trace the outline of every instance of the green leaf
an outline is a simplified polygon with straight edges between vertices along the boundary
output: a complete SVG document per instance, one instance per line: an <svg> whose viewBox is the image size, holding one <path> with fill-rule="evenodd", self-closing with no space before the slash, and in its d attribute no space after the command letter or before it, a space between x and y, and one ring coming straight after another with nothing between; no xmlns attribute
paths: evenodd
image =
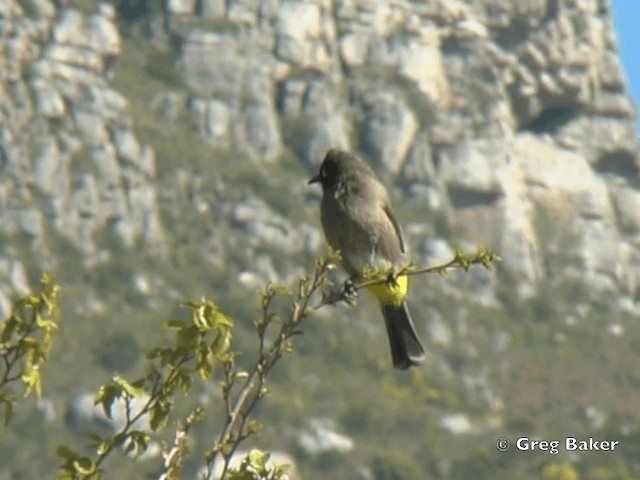
<svg viewBox="0 0 640 480"><path fill-rule="evenodd" d="M142 388L136 387L130 383L125 379L119 376L115 376L113 380L114 384L116 385L130 397L133 398L140 398L146 391Z"/></svg>
<svg viewBox="0 0 640 480"><path fill-rule="evenodd" d="M95 447L97 455L101 456L105 455L112 448L112 444L110 440L105 440L101 442Z"/></svg>
<svg viewBox="0 0 640 480"><path fill-rule="evenodd" d="M75 480L76 476L73 471L73 469L69 466L65 466L55 475L55 480Z"/></svg>
<svg viewBox="0 0 640 480"><path fill-rule="evenodd" d="M169 319L167 320L166 320L162 323L162 327L166 329L180 329L185 328L186 325L184 321L177 319Z"/></svg>
<svg viewBox="0 0 640 480"><path fill-rule="evenodd" d="M180 353L174 349L162 347L158 347L153 349L147 353L147 358L151 360L158 358L161 366L171 365L175 363L180 356Z"/></svg>
<svg viewBox="0 0 640 480"><path fill-rule="evenodd" d="M129 436L131 440L130 444L127 447L127 452L131 452L135 450L136 456L143 454L147 449L151 441L150 435L145 432L137 430L134 430L130 432Z"/></svg>
<svg viewBox="0 0 640 480"><path fill-rule="evenodd" d="M30 365L32 366L27 366L24 372L21 376L21 379L25 386L25 390L24 397L28 396L32 391L35 391L37 397L40 398L42 389L40 373L37 365Z"/></svg>
<svg viewBox="0 0 640 480"><path fill-rule="evenodd" d="M272 468L272 477L274 480L277 479L281 479L285 478L285 476L290 469L291 466L288 464L275 464Z"/></svg>
<svg viewBox="0 0 640 480"><path fill-rule="evenodd" d="M201 303L200 301L199 301L188 300L181 303L180 304L181 307L187 308L192 310L199 307Z"/></svg>
<svg viewBox="0 0 640 480"><path fill-rule="evenodd" d="M150 360L157 358L162 356L162 355L165 350L165 348L161 347L156 347L149 350L146 354L146 358Z"/></svg>
<svg viewBox="0 0 640 480"><path fill-rule="evenodd" d="M103 409L106 416L111 419L112 417L111 409L114 401L121 396L121 390L112 384L108 384L100 387L94 401L95 405L101 404Z"/></svg>
<svg viewBox="0 0 640 480"><path fill-rule="evenodd" d="M11 338L19 326L21 322L19 318L14 314L7 319L0 323L0 341L4 344L8 342Z"/></svg>
<svg viewBox="0 0 640 480"><path fill-rule="evenodd" d="M230 347L232 338L230 331L218 333L211 345L211 349L213 353L216 357L219 357L228 351Z"/></svg>
<svg viewBox="0 0 640 480"><path fill-rule="evenodd" d="M200 333L196 327L190 326L191 327L186 327L180 330L176 333L176 345L185 349L190 350L196 345L201 336Z"/></svg>
<svg viewBox="0 0 640 480"><path fill-rule="evenodd" d="M73 459L77 456L76 455L70 448L65 445L59 445L56 450L56 454L61 457L67 460Z"/></svg>
<svg viewBox="0 0 640 480"><path fill-rule="evenodd" d="M251 465L255 467L260 470L264 470L268 461L270 457L269 453L262 451L258 449L253 449L249 452L248 457Z"/></svg>
<svg viewBox="0 0 640 480"><path fill-rule="evenodd" d="M112 449L113 444L111 439L106 439L94 433L91 433L88 435L89 439L89 444L95 449L97 454L101 456L107 452L111 447Z"/></svg>
<svg viewBox="0 0 640 480"><path fill-rule="evenodd" d="M163 400L155 403L151 409L149 413L150 428L155 431L166 423L168 419L169 414L173 405L171 401L167 400Z"/></svg>
<svg viewBox="0 0 640 480"><path fill-rule="evenodd" d="M193 383L193 380L190 373L184 369L182 369L177 373L176 380L178 385L182 392L186 394L190 389Z"/></svg>
<svg viewBox="0 0 640 480"><path fill-rule="evenodd" d="M248 433L252 434L256 434L260 432L261 431L263 426L262 423L256 420L252 420L250 421L249 421L246 428Z"/></svg>
<svg viewBox="0 0 640 480"><path fill-rule="evenodd" d="M89 475L94 473L96 471L96 467L94 463L90 458L86 457L77 458L73 461L73 465L78 473L85 475Z"/></svg>

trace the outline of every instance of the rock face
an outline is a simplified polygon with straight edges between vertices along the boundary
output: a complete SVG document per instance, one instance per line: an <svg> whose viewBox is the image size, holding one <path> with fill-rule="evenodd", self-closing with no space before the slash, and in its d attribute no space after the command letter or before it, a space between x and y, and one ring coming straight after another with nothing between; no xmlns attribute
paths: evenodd
<svg viewBox="0 0 640 480"><path fill-rule="evenodd" d="M20 3L11 0L3 3L0 21L3 25L0 37L0 116L1 131L0 222L4 233L22 233L38 244L44 241L45 232L49 227L85 252L95 252L95 234L111 225L124 242L130 245L138 238L158 243L163 235L158 216L154 179L155 175L154 154L151 148L140 145L127 117L127 101L109 85L110 70L121 50L121 39L115 24L116 11L104 3L94 15L85 15L74 9L57 10L53 1L30 2L33 11L25 12Z"/></svg>
<svg viewBox="0 0 640 480"><path fill-rule="evenodd" d="M168 126L178 118L188 118L196 132L214 147L242 152L255 162L273 164L288 150L313 170L329 146L357 150L426 211L442 215L460 240L493 246L519 278L524 292L533 290L540 281L573 277L589 280L598 291L622 291L627 306L637 307L640 256L637 251L640 226L639 153L633 106L625 90L610 13L605 0L504 2L494 0L421 2L352 0L324 1L171 0L155 25L155 41L177 51L175 66L188 88L162 95ZM40 245L51 231L67 238L89 256L96 252L96 234L110 228L127 246L139 241L162 246L165 236L159 217L154 152L150 146L141 145L129 117L125 97L110 86L110 72L123 47L113 7L102 5L90 16L48 0L29 2L31 12L15 0L0 4L0 227L3 233L19 233ZM266 242L292 249L311 238L288 231L283 221L267 220L252 232ZM246 229L251 215L238 206L229 208L228 225ZM271 207L257 197L245 206L271 212ZM416 217L415 232L431 231Z"/></svg>
<svg viewBox="0 0 640 480"><path fill-rule="evenodd" d="M634 252L638 234L637 196L638 142L633 120L636 113L625 90L608 4L604 1L564 2L478 2L371 2L365 1L319 2L230 2L227 9L215 1L199 8L174 10L170 15L205 16L227 23L224 31L189 30L179 55L181 71L196 93L190 109L208 112L194 116L199 129L212 141L237 147L264 161L273 160L283 147L292 148L307 164L315 166L329 145L361 151L379 168L398 178L405 192L421 192L430 208L442 211L462 238L496 247L527 289L546 279L573 276L591 279L599 289L635 289L639 266ZM568 267L548 258L566 247L570 236L572 262ZM277 112L284 121L280 132Z"/></svg>

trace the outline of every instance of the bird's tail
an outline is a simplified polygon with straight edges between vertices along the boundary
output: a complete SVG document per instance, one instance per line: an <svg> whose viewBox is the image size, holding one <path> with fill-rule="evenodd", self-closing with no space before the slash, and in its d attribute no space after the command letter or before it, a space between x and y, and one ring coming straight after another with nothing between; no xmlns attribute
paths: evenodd
<svg viewBox="0 0 640 480"><path fill-rule="evenodd" d="M404 370L422 363L425 358L425 351L418 337L412 320L405 301L400 306L390 305L382 305L383 314L389 339L393 365L395 368Z"/></svg>

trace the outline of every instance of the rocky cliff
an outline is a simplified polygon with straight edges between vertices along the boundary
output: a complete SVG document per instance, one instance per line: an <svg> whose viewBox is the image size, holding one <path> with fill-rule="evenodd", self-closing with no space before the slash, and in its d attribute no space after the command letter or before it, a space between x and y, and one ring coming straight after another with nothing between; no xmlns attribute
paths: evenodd
<svg viewBox="0 0 640 480"><path fill-rule="evenodd" d="M96 237L107 229L113 229L125 244L131 245L138 239L151 243L161 242L162 232L156 197L154 153L152 147L140 145L127 112L127 100L109 85L110 70L120 54L122 43L116 24L116 9L104 3L92 14L85 14L73 8L64 8L52 1L9 1L0 3L0 227L3 237L14 239L3 243L0 270L4 285L21 291L24 259L17 254L15 242L27 244L47 259L53 235L63 237L89 257L96 254ZM3 294L0 304L7 305Z"/></svg>
<svg viewBox="0 0 640 480"><path fill-rule="evenodd" d="M621 293L627 306L634 306L640 265L636 247L640 223L640 194L638 190L638 138L634 128L634 114L616 52L616 42L607 1L462 2L268 1L172 0L163 9L151 8L152 2L97 6L90 12L48 0L9 1L0 6L1 34L1 224L4 235L20 234L33 245L47 247L52 233L68 239L87 256L97 255L96 237L106 230L114 232L127 246L139 241L162 246L165 233L159 213L154 146L141 144L127 106L127 91L117 91L109 80L124 46L116 21L118 14L139 27L150 43L175 51L174 67L185 81L182 87L157 92L152 101L170 129L179 116L212 147L246 153L247 162L276 163L287 150L313 171L327 148L335 146L359 151L425 212L442 216L457 241L492 245L519 278L523 291L533 291L537 283L568 274L589 281L596 289ZM253 208L261 201L258 191L243 213L236 211L235 225L258 235L269 235L268 228L250 228L265 213ZM438 251L437 231L415 214L408 232L421 232L419 252ZM9 241L1 270L5 285L21 269ZM556 242L561 231L572 235L570 254ZM571 262L549 260L555 255L569 254ZM286 245L306 242L291 233ZM314 230L317 224L311 217L304 228ZM294 230L281 218L280 231ZM277 218L278 212L267 212L266 218ZM226 219L233 229L233 213ZM181 169L179 160L169 168Z"/></svg>
<svg viewBox="0 0 640 480"><path fill-rule="evenodd" d="M519 273L523 288L568 275L587 280L597 289L621 293L635 304L639 260L635 246L640 225L640 198L638 190L638 136L634 129L634 114L616 52L616 42L606 1L458 2L203 2L171 2L168 17L176 23L182 42L177 63L193 93L184 106L200 133L213 144L241 149L260 161L273 161L285 146L294 150L299 159L314 169L326 148L337 146L362 152L409 196L419 199L429 210L440 212L460 239L495 246L511 269ZM548 258L559 248L557 230L573 233L569 265ZM195 18L209 18L223 28L184 27ZM415 231L437 233L425 225ZM540 211L548 222L539 222Z"/></svg>

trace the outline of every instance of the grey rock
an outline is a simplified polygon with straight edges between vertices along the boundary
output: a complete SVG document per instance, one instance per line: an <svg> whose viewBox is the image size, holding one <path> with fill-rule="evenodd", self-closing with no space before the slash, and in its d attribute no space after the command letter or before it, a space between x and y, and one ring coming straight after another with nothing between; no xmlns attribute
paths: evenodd
<svg viewBox="0 0 640 480"><path fill-rule="evenodd" d="M238 98L243 84L244 74L247 67L247 60L236 53L237 46L230 36L223 34L198 30L192 30L186 37L177 62L177 67L184 77L188 85L197 92L203 95L214 95L224 98Z"/></svg>
<svg viewBox="0 0 640 480"><path fill-rule="evenodd" d="M335 426L331 420L327 419L316 419L309 420L309 426L307 430L302 432L298 435L298 445L309 455L316 455L329 452L346 453L352 450L354 446L353 440L347 436L339 433L335 430Z"/></svg>
<svg viewBox="0 0 640 480"><path fill-rule="evenodd" d="M181 15L193 14L195 12L196 4L196 0L167 0L166 7L170 14Z"/></svg>
<svg viewBox="0 0 640 480"><path fill-rule="evenodd" d="M11 313L13 306L12 300L18 295L23 295L28 294L31 290L28 280L27 273L24 264L20 259L16 258L15 252L10 249L4 251L0 262L0 284L3 288L0 288L0 321L6 319Z"/></svg>
<svg viewBox="0 0 640 480"><path fill-rule="evenodd" d="M111 135L118 157L130 164L136 165L139 161L141 157L141 148L135 136L131 130L126 128L116 128L112 128Z"/></svg>
<svg viewBox="0 0 640 480"><path fill-rule="evenodd" d="M451 330L438 311L434 309L430 309L427 316L429 320L427 324L428 332L428 338L432 344L446 346L451 344L453 337Z"/></svg>
<svg viewBox="0 0 640 480"><path fill-rule="evenodd" d="M463 140L450 147L444 147L439 150L437 173L438 177L450 187L459 189L461 198L463 191L483 193L487 196L480 195L476 196L477 202L490 202L503 194L503 190L500 179L500 171L508 167L508 153L502 140L496 139L478 139L476 140ZM474 202L474 198L467 200L454 198L457 202L465 205L469 202Z"/></svg>
<svg viewBox="0 0 640 480"><path fill-rule="evenodd" d="M307 57L307 53L304 48L304 45L290 37L282 36L276 40L276 54L279 59L296 64L303 64Z"/></svg>
<svg viewBox="0 0 640 480"><path fill-rule="evenodd" d="M341 36L339 41L340 55L343 62L350 67L357 67L362 65L365 63L368 50L368 46L369 40L368 35L360 32L350 32Z"/></svg>
<svg viewBox="0 0 640 480"><path fill-rule="evenodd" d="M230 143L231 110L225 103L219 100L212 100L205 106L205 111L206 119L201 123L206 127L205 136L214 143L223 147L228 147Z"/></svg>
<svg viewBox="0 0 640 480"><path fill-rule="evenodd" d="M68 190L65 182L68 174L67 169L57 142L53 136L48 135L40 139L39 144L39 153L34 162L34 177L35 183L40 190L46 194L61 193Z"/></svg>
<svg viewBox="0 0 640 480"><path fill-rule="evenodd" d="M250 156L268 161L273 160L280 150L281 144L278 120L272 107L267 105L254 104L246 107L243 113L240 129L236 131L236 138L240 148L246 151Z"/></svg>
<svg viewBox="0 0 640 480"><path fill-rule="evenodd" d="M565 201L572 203L578 214L591 217L606 217L612 214L611 205L606 185L602 177L598 176L591 168L586 159L568 150L559 150L550 142L532 135L522 134L515 139L513 152L518 160L524 176L525 184L529 186L532 194L543 197L547 195L558 198L557 203Z"/></svg>
<svg viewBox="0 0 640 480"><path fill-rule="evenodd" d="M120 184L120 170L115 147L111 143L93 151L91 156L102 185L109 190L115 190L119 188Z"/></svg>
<svg viewBox="0 0 640 480"><path fill-rule="evenodd" d="M264 242L280 248L284 251L291 252L295 252L299 251L303 244L300 240L293 225L284 217L280 215L269 206L266 202L259 198L255 197L250 197L234 206L232 216L232 220L242 226L247 233L251 245L256 246L261 242Z"/></svg>
<svg viewBox="0 0 640 480"><path fill-rule="evenodd" d="M23 210L17 217L17 222L19 231L25 234L35 242L39 243L42 239L44 234L44 225L42 212L35 208Z"/></svg>
<svg viewBox="0 0 640 480"><path fill-rule="evenodd" d="M620 184L619 181L617 185L611 185L611 192L618 224L623 231L632 232L640 232L640 191L626 184Z"/></svg>
<svg viewBox="0 0 640 480"><path fill-rule="evenodd" d="M473 428L470 418L466 414L460 413L453 414L446 414L441 417L440 421L440 425L446 430L451 433L455 435L465 434L471 432Z"/></svg>
<svg viewBox="0 0 640 480"><path fill-rule="evenodd" d="M294 141L290 146L306 164L315 169L318 163L329 148L349 149L349 123L345 116L343 102L331 81L323 77L317 78L313 77L307 79L293 78L284 82L281 86L279 97L279 109L289 121L288 124L293 131L284 132L284 137Z"/></svg>
<svg viewBox="0 0 640 480"><path fill-rule="evenodd" d="M81 109L73 110L74 123L76 124L82 140L85 143L89 146L99 148L109 143L109 132L105 121L99 112Z"/></svg>
<svg viewBox="0 0 640 480"><path fill-rule="evenodd" d="M311 133L306 140L306 148L304 152L303 160L310 166L316 168L327 151L332 148L336 148L348 150L349 142L347 134L348 130L348 126L346 121L342 115L338 114L334 114L323 118L319 118L314 121Z"/></svg>
<svg viewBox="0 0 640 480"><path fill-rule="evenodd" d="M314 40L319 38L321 34L321 19L319 5L312 3L304 3L292 1L285 1L280 3L277 13L276 34L276 56L281 60L304 66L311 64L317 66L319 62L314 62L314 55L317 45L314 45Z"/></svg>
<svg viewBox="0 0 640 480"><path fill-rule="evenodd" d="M418 129L418 124L410 108L405 105L401 98L390 93L373 94L371 98L364 98L365 119L360 128L361 149L382 165L389 171L393 173L398 173L402 167Z"/></svg>
<svg viewBox="0 0 640 480"><path fill-rule="evenodd" d="M32 81L31 85L35 94L35 98L36 110L38 114L48 118L62 118L67 112L63 97L59 91L42 78L37 78Z"/></svg>
<svg viewBox="0 0 640 480"><path fill-rule="evenodd" d="M150 148L139 145L126 114L127 101L107 84L113 60L120 54L120 38L115 23L115 7L106 4L100 5L95 14L87 15L72 8L61 9L58 16L53 15L54 4L41 0L30 4L42 14L36 18L22 16L22 11L8 12L16 18L13 33L0 29L0 40L11 33L12 55L0 57L8 64L1 77L16 71L29 72L28 80L12 82L11 90L5 95L0 94L0 110L8 112L10 120L4 130L1 150L7 163L0 182L0 192L9 192L9 202L21 199L2 215L2 231L25 233L43 247L45 223L73 241L87 255L95 255L95 235L115 219L128 227L125 231L129 243L139 236L151 235L156 239L161 237L155 197L154 186L147 183L155 177L155 157ZM126 189L137 189L132 196ZM33 186L41 196L34 195Z"/></svg>
<svg viewBox="0 0 640 480"><path fill-rule="evenodd" d="M232 22L245 27L253 27L257 24L259 9L259 3L251 0L237 0L239 1L229 2L228 8L227 17Z"/></svg>
<svg viewBox="0 0 640 480"><path fill-rule="evenodd" d="M423 184L434 183L436 179L436 171L433 162L433 152L428 138L424 135L417 135L412 145L402 169L402 177L409 182L414 182Z"/></svg>
<svg viewBox="0 0 640 480"><path fill-rule="evenodd" d="M206 18L222 18L225 16L227 7L226 6L226 0L202 0L200 6L200 15Z"/></svg>
<svg viewBox="0 0 640 480"><path fill-rule="evenodd" d="M9 261L9 268L6 274L9 282L9 285L13 292L23 295L27 294L31 291L25 267L21 260Z"/></svg>
<svg viewBox="0 0 640 480"><path fill-rule="evenodd" d="M87 17L77 10L71 9L64 9L53 29L54 50L57 45L65 45L81 47L90 52L94 52L104 55L118 55L120 51L120 37L114 22L113 7L103 7L98 13Z"/></svg>
<svg viewBox="0 0 640 480"><path fill-rule="evenodd" d="M597 169L603 166L608 172L612 172L603 165L598 165L613 152L626 155L630 163L637 162L638 155L638 146L637 135L634 124L628 120L606 116L580 116L558 130L553 139L560 147L574 152L586 159L588 163ZM633 178L633 168L625 168Z"/></svg>
<svg viewBox="0 0 640 480"><path fill-rule="evenodd" d="M300 78L293 78L282 82L279 95L279 111L283 116L288 117L296 116L302 113L304 98L307 89L307 85L306 81Z"/></svg>
<svg viewBox="0 0 640 480"><path fill-rule="evenodd" d="M128 104L124 97L118 92L108 87L102 82L98 82L97 84L91 85L86 88L86 100L90 104L92 109L100 112L102 116L120 127L129 126L130 128L132 122L127 117L123 117L122 113L128 109Z"/></svg>

